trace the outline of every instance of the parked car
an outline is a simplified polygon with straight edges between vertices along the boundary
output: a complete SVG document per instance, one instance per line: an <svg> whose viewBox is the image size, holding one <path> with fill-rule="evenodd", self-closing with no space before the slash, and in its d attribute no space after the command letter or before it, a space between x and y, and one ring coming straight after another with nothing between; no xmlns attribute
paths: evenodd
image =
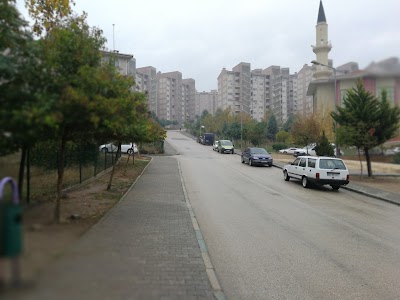
<svg viewBox="0 0 400 300"><path fill-rule="evenodd" d="M122 144L121 147L121 152L124 153L130 154L134 153L138 153L138 149L136 144L135 143L131 143L129 144ZM117 152L118 147L119 146L112 143L107 143L109 144L106 144L99 146L99 150L103 152Z"/></svg>
<svg viewBox="0 0 400 300"><path fill-rule="evenodd" d="M220 141L214 141L213 146L213 150L216 151L218 150L218 142Z"/></svg>
<svg viewBox="0 0 400 300"><path fill-rule="evenodd" d="M296 158L294 162L283 167L284 180L288 182L290 178L301 180L303 188L305 188L312 184L319 186L326 185L331 185L332 189L337 190L342 186L349 184L349 171L342 159L329 157L301 156Z"/></svg>
<svg viewBox="0 0 400 300"><path fill-rule="evenodd" d="M215 136L214 133L204 133L201 139L201 143L204 145L213 145Z"/></svg>
<svg viewBox="0 0 400 300"><path fill-rule="evenodd" d="M300 156L309 156L307 155L315 156L317 155L315 149L315 145L314 147L308 148L302 148L295 151L294 150L293 156L297 157Z"/></svg>
<svg viewBox="0 0 400 300"><path fill-rule="evenodd" d="M294 154L295 151L303 150L300 148L291 147L293 148L288 148L279 150L279 153L288 154Z"/></svg>
<svg viewBox="0 0 400 300"><path fill-rule="evenodd" d="M271 167L273 163L273 160L271 155L263 148L250 148L250 147L245 149L242 153L241 158L241 162L244 163L248 163L250 167L251 166L258 165L267 166Z"/></svg>
<svg viewBox="0 0 400 300"><path fill-rule="evenodd" d="M234 152L234 147L233 143L229 140L222 140L218 141L218 146L217 151L222 154L225 153L229 153L233 154Z"/></svg>

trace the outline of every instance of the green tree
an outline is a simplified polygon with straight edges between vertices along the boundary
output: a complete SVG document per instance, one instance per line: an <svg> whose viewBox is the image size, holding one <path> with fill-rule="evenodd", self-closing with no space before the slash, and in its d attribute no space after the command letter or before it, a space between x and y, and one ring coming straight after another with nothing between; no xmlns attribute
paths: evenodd
<svg viewBox="0 0 400 300"><path fill-rule="evenodd" d="M25 0L25 6L27 7L30 17L34 20L33 31L39 36L45 32L49 32L50 30L58 25L72 14L72 6L76 3L72 0Z"/></svg>
<svg viewBox="0 0 400 300"><path fill-rule="evenodd" d="M295 116L291 115L290 115L286 121L283 126L283 130L287 132L289 132L291 129L295 120Z"/></svg>
<svg viewBox="0 0 400 300"><path fill-rule="evenodd" d="M306 117L297 118L293 124L292 128L290 132L292 141L296 144L306 146L317 141L320 135L321 130L320 125L315 115L310 115Z"/></svg>
<svg viewBox="0 0 400 300"><path fill-rule="evenodd" d="M315 148L316 154L319 156L334 156L334 151L332 146L325 134L325 132L323 131L321 136L319 139Z"/></svg>
<svg viewBox="0 0 400 300"><path fill-rule="evenodd" d="M382 93L380 100L365 89L361 81L358 81L356 87L348 91L343 101L344 107L337 107L337 112L331 112L333 118L340 126L338 135L345 143L350 144L364 150L365 156L367 163L368 177L372 176L372 170L369 152L370 149L379 145L394 136L395 133L398 128L400 120L400 109L396 107L391 108L386 97L386 92ZM352 136L353 142L350 141L348 136ZM345 130L347 130L347 138Z"/></svg>
<svg viewBox="0 0 400 300"><path fill-rule="evenodd" d="M115 106L107 97L109 82L105 80L107 72L106 68L101 68L101 56L99 50L104 44L101 30L89 27L86 22L85 16L71 18L51 30L41 42L43 64L47 66L46 71L46 93L42 95L43 105L47 111L45 118L50 131L59 145L59 160L57 187L57 198L55 210L55 221L60 222L60 215L61 193L63 184L65 151L67 142L87 139L96 132L102 122L107 122L112 116Z"/></svg>
<svg viewBox="0 0 400 300"><path fill-rule="evenodd" d="M275 114L271 114L271 115L268 120L267 127L267 138L272 141L275 141L275 136L278 131L279 131L277 121L275 116L273 115Z"/></svg>
<svg viewBox="0 0 400 300"><path fill-rule="evenodd" d="M276 135L276 141L280 143L283 143L288 144L290 137L290 133L284 130L279 131Z"/></svg>
<svg viewBox="0 0 400 300"><path fill-rule="evenodd" d="M21 155L18 185L20 193L22 192L23 177L25 165L26 150L40 137L43 136L43 128L40 124L44 121L41 114L43 106L39 104L36 94L42 87L41 64L39 59L40 49L27 28L27 23L22 18L16 8L14 0L0 0L0 75L0 155L11 153L21 149Z"/></svg>

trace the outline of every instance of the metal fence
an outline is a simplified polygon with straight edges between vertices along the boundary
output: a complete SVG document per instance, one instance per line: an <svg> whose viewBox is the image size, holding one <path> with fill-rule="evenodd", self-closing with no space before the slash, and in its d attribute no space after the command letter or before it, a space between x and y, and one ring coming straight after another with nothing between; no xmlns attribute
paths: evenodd
<svg viewBox="0 0 400 300"><path fill-rule="evenodd" d="M58 172L58 164L59 156L57 151L49 151L48 147L44 152L40 147L27 152L23 183L22 202L27 203L34 201L42 201L54 199L56 192ZM65 189L81 183L86 180L96 176L111 167L117 158L115 153L110 153L100 152L98 147L76 147L73 149L68 149L65 155L63 188ZM0 178L10 176L16 180L18 179L21 157L21 152L1 157L0 158Z"/></svg>

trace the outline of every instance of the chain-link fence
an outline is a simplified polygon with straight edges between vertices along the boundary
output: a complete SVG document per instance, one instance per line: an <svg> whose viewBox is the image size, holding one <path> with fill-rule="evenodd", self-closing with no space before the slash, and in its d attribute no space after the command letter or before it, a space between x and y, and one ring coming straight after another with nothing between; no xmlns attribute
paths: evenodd
<svg viewBox="0 0 400 300"><path fill-rule="evenodd" d="M24 175L23 186L22 202L28 203L33 201L53 200L56 193L58 173L59 153L46 145L41 145L27 151ZM97 146L90 145L82 146L67 147L64 165L65 167L64 172L63 189L67 188L81 183L86 180L95 176L111 167L117 158L116 153L106 152L101 152ZM21 157L21 152L1 157L0 158L0 178L10 176L16 180L18 179Z"/></svg>

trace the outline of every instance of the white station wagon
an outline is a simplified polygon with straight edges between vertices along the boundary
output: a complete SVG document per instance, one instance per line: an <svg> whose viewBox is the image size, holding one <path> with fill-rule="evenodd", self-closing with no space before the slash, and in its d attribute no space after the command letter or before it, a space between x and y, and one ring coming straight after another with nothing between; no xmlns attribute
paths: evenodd
<svg viewBox="0 0 400 300"><path fill-rule="evenodd" d="M332 189L337 190L343 185L347 185L349 182L349 172L343 160L338 158L307 156L299 156L295 161L290 164L284 166L283 169L284 180L288 182L290 178L301 180L304 188L308 187L311 183L318 186L327 185L331 185Z"/></svg>

